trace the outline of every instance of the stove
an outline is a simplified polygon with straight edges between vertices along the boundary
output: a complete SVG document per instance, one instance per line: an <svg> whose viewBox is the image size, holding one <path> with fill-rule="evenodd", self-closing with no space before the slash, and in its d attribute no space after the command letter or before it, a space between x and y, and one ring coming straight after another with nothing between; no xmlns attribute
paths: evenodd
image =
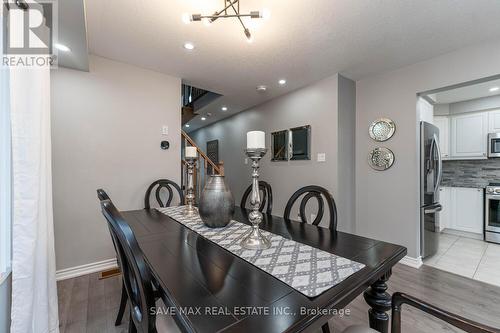
<svg viewBox="0 0 500 333"><path fill-rule="evenodd" d="M486 187L485 204L485 239L486 241L500 244L500 183L491 183Z"/></svg>

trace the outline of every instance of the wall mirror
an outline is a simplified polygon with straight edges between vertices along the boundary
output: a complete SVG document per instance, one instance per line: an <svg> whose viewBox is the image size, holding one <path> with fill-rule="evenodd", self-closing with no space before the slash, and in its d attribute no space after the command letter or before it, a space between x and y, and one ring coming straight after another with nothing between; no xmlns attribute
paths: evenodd
<svg viewBox="0 0 500 333"><path fill-rule="evenodd" d="M310 125L306 125L308 126L303 126L290 129L290 160L310 160L310 133L311 129Z"/></svg>
<svg viewBox="0 0 500 333"><path fill-rule="evenodd" d="M271 133L272 143L272 161L284 161L288 160L288 131L284 129L283 131L279 131Z"/></svg>

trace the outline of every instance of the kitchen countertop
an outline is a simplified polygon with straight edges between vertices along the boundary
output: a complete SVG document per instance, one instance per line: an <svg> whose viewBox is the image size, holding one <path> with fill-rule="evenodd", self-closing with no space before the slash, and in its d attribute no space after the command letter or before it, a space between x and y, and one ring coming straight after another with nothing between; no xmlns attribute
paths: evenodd
<svg viewBox="0 0 500 333"><path fill-rule="evenodd" d="M482 189L487 188L485 187L489 185L487 184L480 184L474 183L476 184L466 183L459 183L455 182L453 183L443 182L441 185L441 187L452 187L471 188L478 188Z"/></svg>

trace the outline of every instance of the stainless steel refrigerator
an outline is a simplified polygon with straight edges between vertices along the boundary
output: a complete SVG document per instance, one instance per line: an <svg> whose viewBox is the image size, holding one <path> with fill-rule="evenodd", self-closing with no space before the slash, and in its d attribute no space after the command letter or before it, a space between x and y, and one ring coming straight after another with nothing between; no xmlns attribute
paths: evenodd
<svg viewBox="0 0 500 333"><path fill-rule="evenodd" d="M439 213L442 209L439 199L440 185L442 177L442 162L439 144L439 129L431 123L422 121L420 125L420 148L421 152L420 163L420 167L421 175L420 180L421 184L420 195L420 205L421 209L420 214L420 240L421 254L422 258L429 257L436 253L438 249L439 235L440 230L439 225Z"/></svg>

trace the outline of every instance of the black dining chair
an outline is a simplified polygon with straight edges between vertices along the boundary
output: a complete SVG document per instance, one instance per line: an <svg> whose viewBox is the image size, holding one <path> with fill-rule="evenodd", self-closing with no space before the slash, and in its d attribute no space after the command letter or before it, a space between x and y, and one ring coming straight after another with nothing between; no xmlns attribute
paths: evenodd
<svg viewBox="0 0 500 333"><path fill-rule="evenodd" d="M170 180L166 179L159 179L152 183L148 188L145 195L144 203L145 209L150 209L150 198L153 191L156 187L154 194L157 201L160 207L169 207L174 199L174 189L178 194L181 206L184 202L184 196L183 192L178 184ZM167 191L166 197L162 201L162 189L166 189Z"/></svg>
<svg viewBox="0 0 500 333"><path fill-rule="evenodd" d="M404 293L397 292L392 295L392 308L391 329L391 333L401 333L401 315L402 305L405 304L413 307L445 322L463 331L470 333L500 333L500 329L487 326L467 319L444 310ZM378 332L367 327L357 325L346 328L342 333L376 333Z"/></svg>
<svg viewBox="0 0 500 333"><path fill-rule="evenodd" d="M272 189L269 183L263 181L259 181L259 190L262 194L261 195L261 203L259 209L260 212L264 212L264 208L267 204L266 214L271 215L272 211L273 203L273 198ZM252 189L252 185L250 185L245 191L242 197L240 205L241 208L245 208L249 197L251 193Z"/></svg>
<svg viewBox="0 0 500 333"><path fill-rule="evenodd" d="M122 282L121 296L119 308L117 316L115 322L115 326L119 326L121 324L125 310L127 302L127 295L124 282ZM111 235L113 243L117 257L118 264L121 272L123 271L119 253L118 254L118 250L117 245L115 241L115 237L113 237L113 233L111 229L110 230ZM111 200L108 194L102 189L98 189L97 194L98 198L101 202L105 200Z"/></svg>
<svg viewBox="0 0 500 333"><path fill-rule="evenodd" d="M284 217L285 221L291 221L290 216L292 208L298 199L303 196L302 200L300 203L299 214L302 223L307 223L306 210L306 206L310 199L315 198L317 202L318 208L316 217L312 223L313 225L318 226L322 219L324 214L324 197L328 205L330 221L329 222L329 230L337 230L337 211L335 202L333 197L329 191L322 187L314 185L310 185L301 188L292 195L288 201L285 208ZM322 326L322 333L330 333L328 322Z"/></svg>
<svg viewBox="0 0 500 333"><path fill-rule="evenodd" d="M181 332L171 317L163 315L158 317L152 309L156 309L159 296L158 288L147 266L140 248L132 230L122 215L110 200L103 200L101 203L102 212L107 221L117 252L121 266L124 284L130 305L130 309L129 332L134 333ZM171 306L166 296L162 302Z"/></svg>
<svg viewBox="0 0 500 333"><path fill-rule="evenodd" d="M297 200L302 196L303 196L302 200L300 204L299 215L302 222L307 223L306 210L307 203L313 198L316 199L318 207L316 218L312 222L312 224L317 226L322 220L324 213L324 200L325 198L329 211L329 230L337 230L337 210L334 198L328 190L322 187L314 185L310 185L299 189L291 196L287 203L284 214L284 219L290 221L290 216L292 208Z"/></svg>

